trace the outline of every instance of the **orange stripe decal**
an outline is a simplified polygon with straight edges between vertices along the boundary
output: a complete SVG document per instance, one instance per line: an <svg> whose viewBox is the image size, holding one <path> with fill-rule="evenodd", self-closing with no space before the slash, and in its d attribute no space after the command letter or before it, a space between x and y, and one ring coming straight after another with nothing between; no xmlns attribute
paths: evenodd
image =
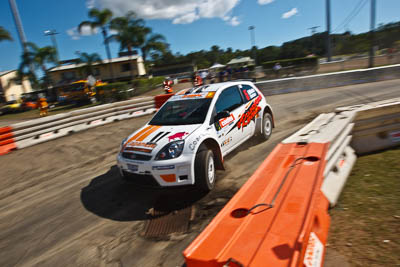
<svg viewBox="0 0 400 267"><path fill-rule="evenodd" d="M160 126L153 126L153 128L146 132L141 135L136 141L142 141L151 134L160 128L162 127Z"/></svg>
<svg viewBox="0 0 400 267"><path fill-rule="evenodd" d="M140 135L149 130L154 126L148 125L150 126L145 127L144 129L140 131L135 135L129 139L128 140L123 147L124 149L128 143L129 144L132 141L139 137Z"/></svg>
<svg viewBox="0 0 400 267"><path fill-rule="evenodd" d="M141 131L139 132L131 138L130 137L129 142L135 140L144 133L154 127L151 125L150 125L148 126Z"/></svg>

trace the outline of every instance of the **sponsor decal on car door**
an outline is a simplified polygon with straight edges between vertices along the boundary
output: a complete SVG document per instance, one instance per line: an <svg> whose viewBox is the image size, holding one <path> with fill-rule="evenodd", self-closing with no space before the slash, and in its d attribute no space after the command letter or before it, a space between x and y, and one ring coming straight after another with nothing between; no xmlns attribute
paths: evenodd
<svg viewBox="0 0 400 267"><path fill-rule="evenodd" d="M240 130L240 132L235 126L238 122L242 113L244 112L244 104L241 95L237 86L233 86L224 90L220 95L216 103L215 109L217 114L223 111L227 111L230 113L230 117L223 118L216 122L215 121L215 126L216 132L221 149L222 153L225 154L232 150L239 143L245 138L246 133ZM235 128L235 130L229 130Z"/></svg>

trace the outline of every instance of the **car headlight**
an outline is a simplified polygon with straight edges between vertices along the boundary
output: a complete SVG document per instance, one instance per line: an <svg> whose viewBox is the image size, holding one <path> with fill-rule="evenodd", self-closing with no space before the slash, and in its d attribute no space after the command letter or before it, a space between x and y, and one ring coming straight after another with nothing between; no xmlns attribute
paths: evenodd
<svg viewBox="0 0 400 267"><path fill-rule="evenodd" d="M123 139L123 140L120 145L120 149L119 150L121 151L124 145L128 138L127 138Z"/></svg>
<svg viewBox="0 0 400 267"><path fill-rule="evenodd" d="M178 157L182 154L184 146L184 140L179 140L170 143L163 147L156 156L155 159L156 160L162 160L173 159Z"/></svg>

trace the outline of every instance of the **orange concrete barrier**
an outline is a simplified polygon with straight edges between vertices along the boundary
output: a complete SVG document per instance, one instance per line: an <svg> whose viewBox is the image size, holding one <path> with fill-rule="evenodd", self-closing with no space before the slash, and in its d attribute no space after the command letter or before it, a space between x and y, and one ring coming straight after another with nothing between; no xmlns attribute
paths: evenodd
<svg viewBox="0 0 400 267"><path fill-rule="evenodd" d="M12 127L6 126L8 127L1 127L0 130L0 155L3 155L8 153L12 150L17 148L16 144L15 143L13 131Z"/></svg>
<svg viewBox="0 0 400 267"><path fill-rule="evenodd" d="M155 104L155 108L159 109L170 97L174 95L175 94L164 94L162 95L158 95L154 97Z"/></svg>
<svg viewBox="0 0 400 267"><path fill-rule="evenodd" d="M320 190L323 179L328 144L313 144L299 145L295 143L289 144L279 144L238 192L218 214L205 229L189 246L183 253L188 267L229 266L321 266L323 262L324 251L330 220L327 211L329 203Z"/></svg>

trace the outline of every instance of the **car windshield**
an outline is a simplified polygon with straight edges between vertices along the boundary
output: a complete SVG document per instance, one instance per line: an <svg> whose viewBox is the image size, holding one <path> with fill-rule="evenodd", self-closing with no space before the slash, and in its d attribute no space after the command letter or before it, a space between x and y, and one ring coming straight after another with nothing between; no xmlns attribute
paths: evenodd
<svg viewBox="0 0 400 267"><path fill-rule="evenodd" d="M205 99L169 101L165 104L157 113L149 123L149 124L154 125L179 125L200 124L204 122L208 110L212 99L210 98L203 98Z"/></svg>

